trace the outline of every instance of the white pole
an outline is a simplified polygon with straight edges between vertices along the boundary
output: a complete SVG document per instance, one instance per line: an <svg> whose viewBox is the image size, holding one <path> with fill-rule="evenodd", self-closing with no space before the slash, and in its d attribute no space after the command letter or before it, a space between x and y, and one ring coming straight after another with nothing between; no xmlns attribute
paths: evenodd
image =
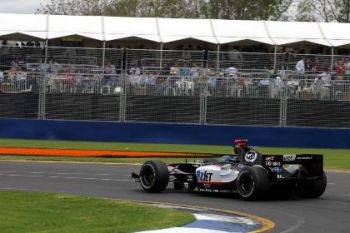
<svg viewBox="0 0 350 233"><path fill-rule="evenodd" d="M334 47L332 47L331 50L331 60L330 71L332 74L334 63Z"/></svg>
<svg viewBox="0 0 350 233"><path fill-rule="evenodd" d="M274 50L274 63L273 67L274 75L276 73L277 63L277 45L275 45Z"/></svg>
<svg viewBox="0 0 350 233"><path fill-rule="evenodd" d="M160 68L159 66L160 74L162 72L163 60L162 62L163 58L163 43L161 43L160 46L160 60L159 64Z"/></svg>
<svg viewBox="0 0 350 233"><path fill-rule="evenodd" d="M103 45L102 56L102 70L104 73L105 67L105 55L106 43L107 42L103 41Z"/></svg>

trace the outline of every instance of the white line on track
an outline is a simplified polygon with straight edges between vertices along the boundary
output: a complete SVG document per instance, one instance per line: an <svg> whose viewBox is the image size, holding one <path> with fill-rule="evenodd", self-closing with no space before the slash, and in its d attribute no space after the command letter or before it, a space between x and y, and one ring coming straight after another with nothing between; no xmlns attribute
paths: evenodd
<svg viewBox="0 0 350 233"><path fill-rule="evenodd" d="M4 172L0 174L0 175L17 174L22 174L20 175L29 174L39 174L56 175L84 175L84 173L63 173L45 172L35 171L31 172L19 171L1 171ZM100 176L113 176L113 174L105 173L99 173L93 174L89 173L89 175Z"/></svg>
<svg viewBox="0 0 350 233"><path fill-rule="evenodd" d="M52 173L54 174L49 176L39 175L20 174L0 174L0 176L7 177L18 177L37 178L42 178L44 177L54 179L68 179L87 180L92 180L105 181L109 181L126 182L130 182L130 179L114 179L106 178L92 177L88 177L70 176L66 176L54 175L59 173Z"/></svg>
<svg viewBox="0 0 350 233"><path fill-rule="evenodd" d="M305 222L304 220L299 220L296 225L284 231L280 232L281 233L289 233L294 231L301 227Z"/></svg>
<svg viewBox="0 0 350 233"><path fill-rule="evenodd" d="M62 175L80 175L83 173L55 173L53 174Z"/></svg>
<svg viewBox="0 0 350 233"><path fill-rule="evenodd" d="M73 177L61 177L59 178L66 179L83 179L80 177L75 177L71 176Z"/></svg>

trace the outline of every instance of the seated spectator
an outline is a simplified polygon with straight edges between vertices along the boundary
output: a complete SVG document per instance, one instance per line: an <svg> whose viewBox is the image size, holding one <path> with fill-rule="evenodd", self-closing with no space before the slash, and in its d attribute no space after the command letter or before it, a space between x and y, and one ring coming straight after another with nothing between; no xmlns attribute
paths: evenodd
<svg viewBox="0 0 350 233"><path fill-rule="evenodd" d="M11 70L12 70L16 71L19 67L16 61L14 60L12 60L11 63Z"/></svg>
<svg viewBox="0 0 350 233"><path fill-rule="evenodd" d="M217 79L215 75L215 73L211 73L211 75L209 75L207 80L209 88L214 88L216 87L216 83Z"/></svg>
<svg viewBox="0 0 350 233"><path fill-rule="evenodd" d="M116 69L114 65L112 64L110 63L112 62L107 62L106 66L105 67L105 78L107 82L107 85L114 85L116 82Z"/></svg>
<svg viewBox="0 0 350 233"><path fill-rule="evenodd" d="M108 74L116 74L116 70L114 65L111 64L111 62L107 62L106 66L105 67L105 73Z"/></svg>
<svg viewBox="0 0 350 233"><path fill-rule="evenodd" d="M292 56L292 51L286 48L284 48L283 51L282 67L282 70L287 70L290 68L288 68L291 56Z"/></svg>
<svg viewBox="0 0 350 233"><path fill-rule="evenodd" d="M324 81L325 85L330 85L331 80L331 76L330 71L329 69L325 69L319 76Z"/></svg>
<svg viewBox="0 0 350 233"><path fill-rule="evenodd" d="M241 53L238 49L234 47L228 54L228 56L229 60L234 61L242 61L243 59L243 57Z"/></svg>
<svg viewBox="0 0 350 233"><path fill-rule="evenodd" d="M74 78L73 73L71 69L70 68L66 74L65 74L64 78L65 84L73 84L74 82Z"/></svg>
<svg viewBox="0 0 350 233"><path fill-rule="evenodd" d="M297 62L295 67L297 75L304 75L305 73L305 61L304 63L305 58L300 58L302 59Z"/></svg>
<svg viewBox="0 0 350 233"><path fill-rule="evenodd" d="M50 73L57 74L57 71L59 67L57 66L59 66L58 63L53 60L50 60L48 66L48 72Z"/></svg>
<svg viewBox="0 0 350 233"><path fill-rule="evenodd" d="M83 78L80 69L79 71L75 73L73 78L74 82L74 84L80 86L82 83Z"/></svg>
<svg viewBox="0 0 350 233"><path fill-rule="evenodd" d="M238 77L238 69L234 67L228 67L225 71L226 76L230 78L231 79L237 79Z"/></svg>
<svg viewBox="0 0 350 233"><path fill-rule="evenodd" d="M174 64L174 65L170 67L170 75L177 75L178 73L178 68L177 64Z"/></svg>
<svg viewBox="0 0 350 233"><path fill-rule="evenodd" d="M320 72L324 69L321 64L319 58L316 58L314 62L312 62L312 64L311 71L315 73L318 72Z"/></svg>
<svg viewBox="0 0 350 233"><path fill-rule="evenodd" d="M4 82L4 75L2 71L0 71L0 81L1 83Z"/></svg>
<svg viewBox="0 0 350 233"><path fill-rule="evenodd" d="M345 75L348 77L350 77L350 60L347 58L345 61Z"/></svg>
<svg viewBox="0 0 350 233"><path fill-rule="evenodd" d="M276 98L278 95L280 91L284 85L284 84L280 76L277 76L275 80L274 81L273 85L271 87L271 96L272 98Z"/></svg>
<svg viewBox="0 0 350 233"><path fill-rule="evenodd" d="M200 70L198 66L196 66L198 65L194 63L190 70L190 73L192 77L196 79L199 78L200 74Z"/></svg>
<svg viewBox="0 0 350 233"><path fill-rule="evenodd" d="M329 97L329 89L327 85L326 87L326 81L320 76L316 78L315 77L314 83L313 83L311 88L314 93L318 95L320 95L321 99L323 99L327 97Z"/></svg>
<svg viewBox="0 0 350 233"><path fill-rule="evenodd" d="M337 76L337 80L342 80L344 79L345 71L345 64L343 59L341 59L337 61L336 70Z"/></svg>
<svg viewBox="0 0 350 233"><path fill-rule="evenodd" d="M305 71L307 72L311 72L312 70L312 63L310 59L305 59L304 63L305 65Z"/></svg>
<svg viewBox="0 0 350 233"><path fill-rule="evenodd" d="M17 71L17 72L15 77L16 81L21 81L26 80L27 76L26 78L27 75L26 72L25 72L20 69Z"/></svg>
<svg viewBox="0 0 350 233"><path fill-rule="evenodd" d="M11 69L8 73L8 81L12 83L14 83L16 78L17 72L16 70Z"/></svg>

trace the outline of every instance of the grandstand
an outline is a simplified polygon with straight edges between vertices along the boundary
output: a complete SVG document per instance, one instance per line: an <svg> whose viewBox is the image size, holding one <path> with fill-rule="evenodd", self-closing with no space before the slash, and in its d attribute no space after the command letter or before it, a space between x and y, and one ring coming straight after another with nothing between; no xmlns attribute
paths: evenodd
<svg viewBox="0 0 350 233"><path fill-rule="evenodd" d="M231 125L288 126L350 128L350 56L343 54L350 43L350 25L334 23L308 23L220 20L137 18L0 14L0 21L9 23L0 25L0 39L2 43L0 50L0 118L8 118L134 122L148 122ZM301 73L296 70L295 65L304 58L305 70ZM251 48L261 48L255 52ZM11 45L10 41L18 41ZM312 51L323 52L317 54Z"/></svg>

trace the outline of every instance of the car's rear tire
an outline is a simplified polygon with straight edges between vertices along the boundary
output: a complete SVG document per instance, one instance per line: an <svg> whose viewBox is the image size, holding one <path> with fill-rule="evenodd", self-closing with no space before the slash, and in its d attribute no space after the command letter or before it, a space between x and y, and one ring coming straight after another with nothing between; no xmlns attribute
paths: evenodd
<svg viewBox="0 0 350 233"><path fill-rule="evenodd" d="M307 198L317 198L321 196L325 191L327 184L327 178L325 172L323 172L321 179L316 180L312 182L305 183L301 188L301 190L299 190L299 194L300 193L302 197Z"/></svg>
<svg viewBox="0 0 350 233"><path fill-rule="evenodd" d="M169 173L167 165L161 161L146 161L142 166L140 172L140 179L141 187L147 192L153 193L157 193L161 192L167 187L169 180Z"/></svg>
<svg viewBox="0 0 350 233"><path fill-rule="evenodd" d="M237 178L236 184L237 192L241 199L246 200L257 200L262 199L266 197L269 191L270 187L270 181L268 173L263 169L265 168L257 167L244 167L240 172Z"/></svg>

